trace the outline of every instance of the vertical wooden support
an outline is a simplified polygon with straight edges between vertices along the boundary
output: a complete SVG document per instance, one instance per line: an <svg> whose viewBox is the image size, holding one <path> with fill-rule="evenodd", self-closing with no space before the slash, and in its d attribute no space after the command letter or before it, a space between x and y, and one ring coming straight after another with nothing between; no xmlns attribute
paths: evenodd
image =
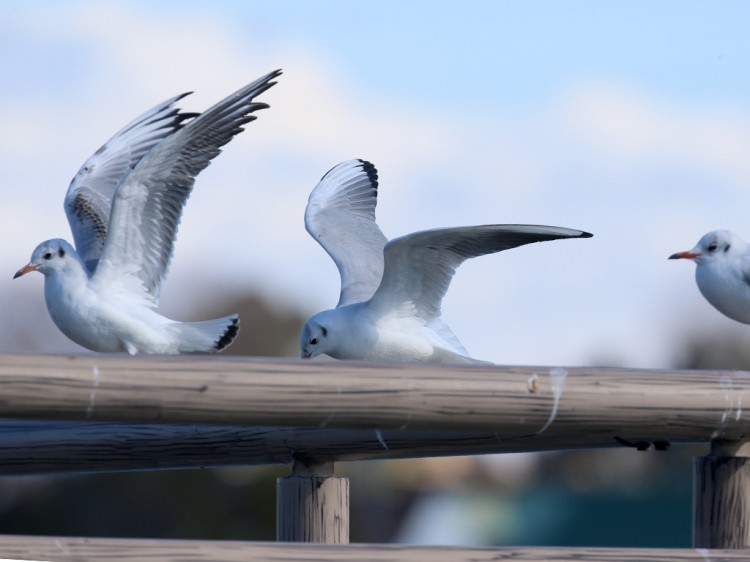
<svg viewBox="0 0 750 562"><path fill-rule="evenodd" d="M694 548L719 549L745 549L750 547L750 442L746 441L733 442L714 440L711 444L711 453L707 456L694 458L693 505L693 544Z"/></svg>
<svg viewBox="0 0 750 562"><path fill-rule="evenodd" d="M277 541L326 543L336 544L349 542L349 479L334 477L334 462L303 461L295 458L292 467L292 476L277 479L277 508L276 531Z"/></svg>

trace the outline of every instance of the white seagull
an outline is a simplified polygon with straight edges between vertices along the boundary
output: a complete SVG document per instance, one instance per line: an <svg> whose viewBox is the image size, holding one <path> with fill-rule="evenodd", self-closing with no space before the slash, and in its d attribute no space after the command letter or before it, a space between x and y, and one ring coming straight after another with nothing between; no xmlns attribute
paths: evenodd
<svg viewBox="0 0 750 562"><path fill-rule="evenodd" d="M485 363L471 357L447 325L441 321L441 303L457 267L466 259L501 251L535 242L566 238L585 238L593 236L584 231L548 226L524 225L488 225L438 229L417 232L388 242L374 220L378 185L376 168L370 163L360 160L350 160L337 165L325 175L311 193L305 213L305 227L337 264L341 279L340 299L336 308L315 314L305 324L300 335L301 357L308 358L323 354L340 359L349 359Z"/></svg>
<svg viewBox="0 0 750 562"><path fill-rule="evenodd" d="M74 342L94 351L157 354L221 351L234 340L239 330L238 315L197 322L178 322L157 314L160 286L167 272L182 211L198 175L233 137L243 130L243 125L255 119L253 112L269 106L252 100L276 83L271 81L282 73L277 70L244 87L200 115L181 112L172 105L187 94L174 97L151 109L121 130L84 163L70 184L64 204L77 249L62 239L46 240L34 250L30 262L16 273L14 278L36 270L45 275L44 291L47 308L56 326Z"/></svg>
<svg viewBox="0 0 750 562"><path fill-rule="evenodd" d="M741 323L750 324L750 246L735 233L725 230L717 230L705 234L693 249L673 254L668 259L689 259L696 263L695 277L699 290L709 303L726 316Z"/></svg>

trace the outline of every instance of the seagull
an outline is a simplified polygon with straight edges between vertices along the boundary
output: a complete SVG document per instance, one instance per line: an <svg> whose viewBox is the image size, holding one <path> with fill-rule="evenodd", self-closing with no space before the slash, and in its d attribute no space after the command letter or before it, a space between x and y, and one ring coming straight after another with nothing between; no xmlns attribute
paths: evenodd
<svg viewBox="0 0 750 562"><path fill-rule="evenodd" d="M551 226L525 225L486 225L435 229L417 232L388 241L375 222L378 182L377 170L370 162L350 159L338 165L325 174L310 195L305 214L305 228L331 257L339 270L341 281L340 297L336 308L317 313L308 319L300 334L301 357L308 358L323 354L339 359L418 361L462 363L488 363L471 357L455 335L441 319L441 303L457 267L467 259L501 251L536 242L566 238L589 238L591 234L583 231Z"/></svg>
<svg viewBox="0 0 750 562"><path fill-rule="evenodd" d="M668 259L689 259L696 263L695 277L699 290L709 303L726 316L741 323L750 324L750 246L736 234L726 230L717 230L705 234L693 249L672 254Z"/></svg>
<svg viewBox="0 0 750 562"><path fill-rule="evenodd" d="M188 94L176 96L154 107L123 128L84 163L70 184L64 204L76 247L61 239L48 240L39 244L32 254L30 262L15 273L15 278L37 270L45 277L44 291L47 308L54 323L71 340L92 351L161 354L221 351L233 342L239 331L239 315L198 322L181 322L169 319L157 313L161 285L170 264L175 237L183 208L192 190L196 177L234 136L243 130L243 125L257 118L252 112L267 108L268 104L255 102L254 98L273 86L281 71L276 70L249 84L201 114L183 113L172 106Z"/></svg>

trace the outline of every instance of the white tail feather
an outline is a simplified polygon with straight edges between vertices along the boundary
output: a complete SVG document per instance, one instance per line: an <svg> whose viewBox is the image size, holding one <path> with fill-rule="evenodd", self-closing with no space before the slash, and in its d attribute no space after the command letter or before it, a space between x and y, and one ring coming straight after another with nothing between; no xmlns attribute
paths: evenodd
<svg viewBox="0 0 750 562"><path fill-rule="evenodd" d="M180 353L193 352L218 352L229 346L239 334L239 316L235 314L217 319L193 322L183 322L178 325L180 337Z"/></svg>

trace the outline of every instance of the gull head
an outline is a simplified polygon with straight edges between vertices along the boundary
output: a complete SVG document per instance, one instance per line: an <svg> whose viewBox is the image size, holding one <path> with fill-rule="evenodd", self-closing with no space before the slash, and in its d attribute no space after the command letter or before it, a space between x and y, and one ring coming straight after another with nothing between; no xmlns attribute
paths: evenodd
<svg viewBox="0 0 750 562"><path fill-rule="evenodd" d="M301 358L306 359L311 358L321 354L328 353L333 350L331 339L329 336L329 329L325 324L324 320L319 313L310 318L305 324L300 334L300 342Z"/></svg>
<svg viewBox="0 0 750 562"><path fill-rule="evenodd" d="M690 250L674 253L668 259L688 259L693 261L699 265L715 264L734 259L738 256L744 254L747 250L747 244L733 232L725 230L718 230L707 233L703 236L695 247Z"/></svg>
<svg viewBox="0 0 750 562"><path fill-rule="evenodd" d="M33 252L29 263L17 271L14 276L14 279L32 271L38 271L45 275L62 270L74 254L75 256L75 251L70 244L61 239L52 239L39 244Z"/></svg>

